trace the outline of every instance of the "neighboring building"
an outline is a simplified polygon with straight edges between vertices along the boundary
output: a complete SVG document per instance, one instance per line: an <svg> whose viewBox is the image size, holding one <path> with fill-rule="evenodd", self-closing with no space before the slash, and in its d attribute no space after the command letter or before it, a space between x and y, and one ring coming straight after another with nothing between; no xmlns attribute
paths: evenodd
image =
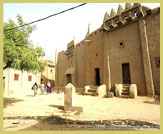
<svg viewBox="0 0 163 134"><path fill-rule="evenodd" d="M41 76L39 73L33 73L25 71L18 70L10 68L3 70L4 82L4 88L5 92L10 93L12 93L18 90L30 90L36 81L39 85Z"/></svg>
<svg viewBox="0 0 163 134"><path fill-rule="evenodd" d="M138 89L138 95L152 95L160 93L160 31L160 8L152 9L152 10L137 3L132 6L131 4L127 3L124 11L122 6L120 5L116 14L113 8L110 15L106 12L104 18L102 26L98 29L91 33L90 32L90 26L89 26L87 35L81 42L77 43L73 40L67 45L67 50L59 52L56 58L56 87L64 87L68 83L72 83L76 87L82 88L86 85L99 85L106 84L108 91L114 90L115 84L119 83L126 84L136 84Z"/></svg>
<svg viewBox="0 0 163 134"><path fill-rule="evenodd" d="M30 90L36 81L39 86L42 79L43 81L46 86L48 79L51 83L52 88L55 84L55 68L54 64L52 60L48 59L47 65L45 67L44 71L40 72L30 72L18 70L10 68L4 70L3 72L4 84L4 88L5 92L10 93L12 93L18 90Z"/></svg>
<svg viewBox="0 0 163 134"><path fill-rule="evenodd" d="M51 60L53 59L48 58L47 61L46 65L44 69L45 70L41 72L41 81L42 79L44 83L47 84L48 81L50 81L52 87L56 86L55 85L55 63Z"/></svg>

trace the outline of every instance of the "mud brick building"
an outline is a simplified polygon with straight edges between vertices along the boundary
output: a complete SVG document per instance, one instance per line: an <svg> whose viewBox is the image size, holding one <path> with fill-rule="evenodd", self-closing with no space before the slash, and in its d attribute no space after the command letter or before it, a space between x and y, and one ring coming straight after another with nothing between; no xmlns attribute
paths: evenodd
<svg viewBox="0 0 163 134"><path fill-rule="evenodd" d="M112 8L110 15L106 12L104 18L102 26L93 32L90 32L90 24L88 28L88 32L86 36L81 42L77 43L73 40L67 44L67 51L62 51L56 54L56 70L55 79L56 87L64 87L68 83L72 83L75 87L82 88L87 85L99 85L106 84L108 91L114 90L115 84L119 83L124 84L136 84L138 91L138 95L147 95L152 96L160 93L160 7L154 9L150 9L138 3L134 3L133 6L129 3L125 4L125 9L120 5L119 5L117 13Z"/></svg>

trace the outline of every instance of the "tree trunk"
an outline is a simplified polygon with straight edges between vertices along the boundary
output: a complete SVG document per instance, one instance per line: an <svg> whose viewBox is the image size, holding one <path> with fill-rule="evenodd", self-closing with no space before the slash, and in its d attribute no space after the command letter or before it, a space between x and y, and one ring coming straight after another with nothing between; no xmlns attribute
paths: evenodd
<svg viewBox="0 0 163 134"><path fill-rule="evenodd" d="M3 67L3 71L4 70L7 68L11 67L11 63L12 65L13 61L8 61L7 64Z"/></svg>

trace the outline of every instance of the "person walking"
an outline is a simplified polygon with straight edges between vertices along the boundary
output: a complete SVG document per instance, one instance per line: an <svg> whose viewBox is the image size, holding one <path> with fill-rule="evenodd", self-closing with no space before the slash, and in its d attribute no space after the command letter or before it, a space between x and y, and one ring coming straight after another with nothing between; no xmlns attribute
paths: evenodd
<svg viewBox="0 0 163 134"><path fill-rule="evenodd" d="M34 96L36 96L38 88L38 86L36 82L35 83L32 88L33 88L34 92Z"/></svg>
<svg viewBox="0 0 163 134"><path fill-rule="evenodd" d="M51 84L49 80L46 87L47 87L47 93L51 93Z"/></svg>
<svg viewBox="0 0 163 134"><path fill-rule="evenodd" d="M44 94L45 84L44 86L43 80L40 85L41 93L42 94Z"/></svg>

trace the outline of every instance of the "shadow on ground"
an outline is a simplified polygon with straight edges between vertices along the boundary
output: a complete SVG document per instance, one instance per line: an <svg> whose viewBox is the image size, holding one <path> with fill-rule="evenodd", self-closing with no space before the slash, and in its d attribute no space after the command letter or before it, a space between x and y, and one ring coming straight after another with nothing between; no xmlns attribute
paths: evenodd
<svg viewBox="0 0 163 134"><path fill-rule="evenodd" d="M36 97L33 95L25 95L28 97Z"/></svg>
<svg viewBox="0 0 163 134"><path fill-rule="evenodd" d="M144 103L153 104L160 105L160 102L156 101L144 101Z"/></svg>
<svg viewBox="0 0 163 134"><path fill-rule="evenodd" d="M20 124L17 125L22 125L23 123L22 119L25 120L30 123L30 120L36 120L37 122L36 124L26 128L20 129L21 131L28 130L32 130L36 131L43 130L97 130L95 131L99 130L138 130L142 128L143 125L145 127L142 129L148 129L152 128L158 130L160 130L160 125L158 125L147 122L135 120L130 120L126 119L120 120L121 119L113 120L108 120L90 121L82 121L65 119L58 116L39 116L35 117L22 117L8 118L8 120L11 119L20 119ZM127 126L130 127L125 129L124 126ZM4 119L5 121L5 118Z"/></svg>
<svg viewBox="0 0 163 134"><path fill-rule="evenodd" d="M61 110L64 110L64 106L58 105L49 105L50 107L57 108Z"/></svg>
<svg viewBox="0 0 163 134"><path fill-rule="evenodd" d="M39 96L50 95L48 94L37 94L36 96L32 95L25 95L28 97L35 97Z"/></svg>
<svg viewBox="0 0 163 134"><path fill-rule="evenodd" d="M3 108L6 108L8 106L12 106L13 103L18 103L16 102L25 101L21 99L9 98L5 98L4 96L4 103Z"/></svg>
<svg viewBox="0 0 163 134"><path fill-rule="evenodd" d="M76 112L76 115L82 114L80 113L83 112L83 108L81 107L73 106L70 110L71 112L74 111ZM50 107L57 108L63 111L60 111L64 113L67 111L64 110L64 106L60 105L49 105Z"/></svg>
<svg viewBox="0 0 163 134"><path fill-rule="evenodd" d="M144 103L153 104L160 105L160 98L156 97L158 98L156 98L153 100L148 100L144 101Z"/></svg>

